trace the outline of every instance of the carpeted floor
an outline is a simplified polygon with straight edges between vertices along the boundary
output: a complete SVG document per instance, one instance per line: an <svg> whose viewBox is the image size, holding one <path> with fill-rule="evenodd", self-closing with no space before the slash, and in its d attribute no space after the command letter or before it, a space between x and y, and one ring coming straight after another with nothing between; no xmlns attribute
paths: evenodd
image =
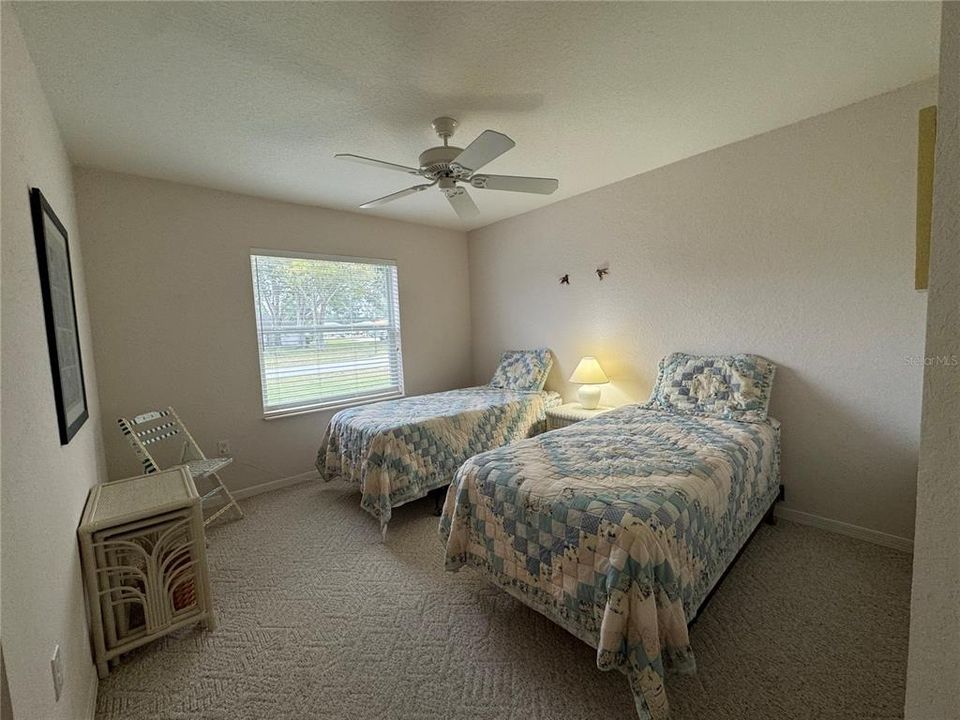
<svg viewBox="0 0 960 720"><path fill-rule="evenodd" d="M593 650L469 571L445 573L430 499L397 510L383 545L376 522L358 507L358 495L338 484L309 483L244 501L247 518L209 531L209 557L220 626L214 634L189 629L132 653L99 687L98 719L205 719L260 720L310 718L445 720L481 718L590 720L635 718L627 682L622 675L597 671ZM700 671L693 677L670 676L668 691L675 720L882 719L902 717L909 606L910 558L905 554L782 521L775 527L763 526L691 630Z"/></svg>

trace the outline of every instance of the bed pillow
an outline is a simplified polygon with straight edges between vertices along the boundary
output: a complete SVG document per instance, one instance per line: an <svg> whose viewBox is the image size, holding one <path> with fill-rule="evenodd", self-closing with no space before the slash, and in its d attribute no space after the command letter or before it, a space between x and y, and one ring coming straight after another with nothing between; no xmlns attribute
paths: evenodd
<svg viewBox="0 0 960 720"><path fill-rule="evenodd" d="M748 422L764 422L767 418L770 391L776 365L763 357L747 354L716 356L700 356L683 353L674 353L662 359L659 364L657 381L646 407L673 412L687 413Z"/></svg>
<svg viewBox="0 0 960 720"><path fill-rule="evenodd" d="M499 365L490 383L494 387L523 391L542 391L553 362L551 352L545 348L536 350L516 350L506 351L502 354Z"/></svg>

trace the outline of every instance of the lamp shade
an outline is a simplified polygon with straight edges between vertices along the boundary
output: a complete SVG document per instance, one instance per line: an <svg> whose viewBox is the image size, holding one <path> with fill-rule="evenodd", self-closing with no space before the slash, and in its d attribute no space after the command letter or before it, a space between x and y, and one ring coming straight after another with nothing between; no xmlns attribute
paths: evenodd
<svg viewBox="0 0 960 720"><path fill-rule="evenodd" d="M585 356L580 361L569 379L570 382L576 384L601 384L609 382L609 379L594 356Z"/></svg>

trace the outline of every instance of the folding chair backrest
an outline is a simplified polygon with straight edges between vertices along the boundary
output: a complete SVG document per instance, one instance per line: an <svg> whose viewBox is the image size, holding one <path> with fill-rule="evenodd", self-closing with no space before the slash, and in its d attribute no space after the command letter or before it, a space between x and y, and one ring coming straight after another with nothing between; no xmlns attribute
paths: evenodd
<svg viewBox="0 0 960 720"><path fill-rule="evenodd" d="M120 417L117 421L121 431L127 439L143 466L145 473L153 473L191 459L204 459L204 455L171 406L161 410L156 410L141 414L131 419ZM176 453L172 449L172 445L177 447Z"/></svg>

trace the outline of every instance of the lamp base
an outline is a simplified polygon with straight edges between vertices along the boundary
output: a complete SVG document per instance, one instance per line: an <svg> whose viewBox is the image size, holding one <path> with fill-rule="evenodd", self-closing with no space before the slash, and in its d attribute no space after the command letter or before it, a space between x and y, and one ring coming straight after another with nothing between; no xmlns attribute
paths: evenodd
<svg viewBox="0 0 960 720"><path fill-rule="evenodd" d="M578 398L581 405L584 409L595 409L598 407L601 395L601 388L597 385L581 385L578 389Z"/></svg>

